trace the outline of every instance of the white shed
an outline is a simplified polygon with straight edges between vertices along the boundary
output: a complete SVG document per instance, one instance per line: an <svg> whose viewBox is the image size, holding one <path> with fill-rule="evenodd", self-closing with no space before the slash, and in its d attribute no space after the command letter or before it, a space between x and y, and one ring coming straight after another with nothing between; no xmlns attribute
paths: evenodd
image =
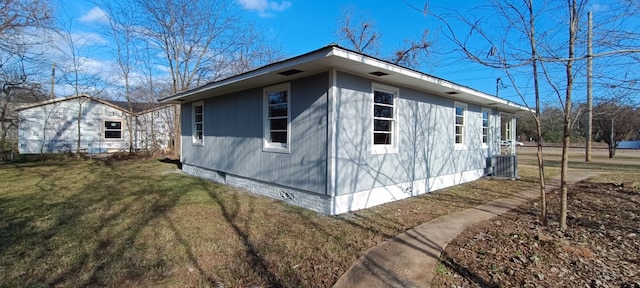
<svg viewBox="0 0 640 288"><path fill-rule="evenodd" d="M149 148L166 149L172 120L171 107L166 105L133 103L127 106L132 110L123 107L126 102L115 102L94 98L87 95L77 95L68 97L55 99L24 106L18 108L19 125L18 130L19 153L24 154L54 153L75 152L78 142L78 132L80 132L80 151L87 153L101 153L123 151L128 151L131 138L134 150ZM151 134L147 133L150 127L154 127L156 132ZM167 117L152 117L157 114L163 114ZM151 147L148 143L156 143L155 147ZM147 118L152 119L153 124L149 122ZM160 141L159 137L167 137ZM151 135L156 138L150 140Z"/></svg>

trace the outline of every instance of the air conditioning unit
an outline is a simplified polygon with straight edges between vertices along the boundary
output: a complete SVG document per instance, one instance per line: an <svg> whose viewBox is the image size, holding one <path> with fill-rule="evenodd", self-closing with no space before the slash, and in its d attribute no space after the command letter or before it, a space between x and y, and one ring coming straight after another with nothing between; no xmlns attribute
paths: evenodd
<svg viewBox="0 0 640 288"><path fill-rule="evenodd" d="M513 179L518 179L517 170L517 155L494 155L492 158L492 166L493 176L497 177L501 177Z"/></svg>

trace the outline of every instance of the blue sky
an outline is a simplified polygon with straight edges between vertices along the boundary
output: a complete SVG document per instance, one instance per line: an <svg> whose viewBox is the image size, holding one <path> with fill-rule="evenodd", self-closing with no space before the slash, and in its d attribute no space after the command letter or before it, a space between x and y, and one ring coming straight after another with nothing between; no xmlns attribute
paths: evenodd
<svg viewBox="0 0 640 288"><path fill-rule="evenodd" d="M518 103L522 102L503 72L482 66L465 59L460 53L453 51L454 46L444 32L443 24L428 15L424 15L409 6L424 7L426 0L389 0L349 1L328 0L322 1L298 0L234 0L242 9L245 20L254 21L273 43L283 48L286 56L291 57L305 53L339 41L337 33L343 10L348 9L356 11L354 16L373 20L377 31L382 35L379 57L383 58L403 45L403 40L418 40L425 29L429 31L428 40L433 44L431 53L425 62L418 70L490 94L496 94L496 78L501 77L504 83L501 87L499 96ZM79 32L92 35L100 43L98 32L94 30L104 16L92 1L61 0L61 7L65 7L65 13L75 21L74 28ZM429 10L435 12L450 9L456 11L464 11L470 8L468 1L430 0ZM525 73L517 75L519 90L526 94L529 104L533 104L532 99L533 92L530 76ZM95 52L91 56L96 70L107 66L114 60ZM491 10L475 9L475 15L489 22L500 22ZM558 98L552 94L547 86L542 104L558 105ZM589 8L606 9L606 5L599 5L595 0ZM584 92L577 85L576 98L584 98ZM469 32L464 26L454 25L458 32ZM471 45L482 51L482 44L472 43ZM520 39L511 39L512 43L517 44ZM519 45L528 45L525 41Z"/></svg>
<svg viewBox="0 0 640 288"><path fill-rule="evenodd" d="M403 46L405 40L418 40L425 29L429 30L430 36L429 40L433 42L435 49L444 50L450 50L443 36L438 34L441 24L434 19L420 13L400 0L342 1L331 0L325 1L290 1L268 1L272 3L288 3L287 8L281 11L248 9L246 13L253 16L259 25L266 28L269 34L276 42L282 44L289 55L302 54L339 41L339 37L336 32L339 27L343 10L348 9L359 12L355 15L374 20L375 27L382 35L380 57L388 56L394 50ZM495 94L496 78L505 76L498 72L463 60L459 54L450 53L449 57L435 54L418 70L488 93ZM467 8L464 1L429 1L432 7L444 7L452 9ZM513 92L509 93L508 87L500 92L510 100L520 102L518 97ZM408 3L416 7L424 7L424 0L407 0ZM252 0L239 1L251 3L266 1Z"/></svg>

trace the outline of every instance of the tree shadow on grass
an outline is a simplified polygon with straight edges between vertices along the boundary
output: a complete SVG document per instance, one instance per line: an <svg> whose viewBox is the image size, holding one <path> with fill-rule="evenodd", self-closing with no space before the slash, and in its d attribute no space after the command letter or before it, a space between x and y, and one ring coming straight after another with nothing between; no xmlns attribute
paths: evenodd
<svg viewBox="0 0 640 288"><path fill-rule="evenodd" d="M250 221L255 213L251 204L248 213L248 217L243 222L240 216L241 205L238 199L238 195L233 192L221 194L217 192L208 189L207 194L219 207L223 217L227 224L231 227L243 246L245 255L244 260L248 267L252 267L256 273L262 277L262 281L266 282L269 287L300 287L300 283L283 283L279 276L272 272L272 268L268 262L262 257L267 253L260 251L256 244L251 239ZM244 194L249 192L240 192Z"/></svg>
<svg viewBox="0 0 640 288"><path fill-rule="evenodd" d="M494 288L501 287L495 283L487 281L471 270L464 266L456 262L455 260L448 256L446 252L443 252L441 256L441 263L449 269L453 271L478 287Z"/></svg>
<svg viewBox="0 0 640 288"><path fill-rule="evenodd" d="M166 176L150 175L145 171L131 171L129 165L107 164L97 161L89 163L74 163L82 168L68 171L77 175L66 175L54 172L65 165L28 165L21 168L26 177L37 178L35 188L27 192L0 196L0 273L6 277L2 285L51 286L103 286L121 283L133 283L141 277L159 279L166 276L167 265L160 258L142 261L142 252L135 243L141 232L151 222L164 216L166 212L174 207L185 191L199 182L191 180L179 183L182 189L175 189L177 179ZM70 169L75 164L68 164Z"/></svg>

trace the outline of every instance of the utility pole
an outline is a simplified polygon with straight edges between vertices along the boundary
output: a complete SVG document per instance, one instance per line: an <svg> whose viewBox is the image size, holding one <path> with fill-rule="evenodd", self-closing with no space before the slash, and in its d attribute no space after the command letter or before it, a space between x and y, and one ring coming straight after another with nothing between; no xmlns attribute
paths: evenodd
<svg viewBox="0 0 640 288"><path fill-rule="evenodd" d="M587 58L587 96L588 116L587 127L585 151L585 162L591 162L592 132L593 111L592 80L592 59L593 61L592 52L592 38L593 34L592 17L592 12L588 12L588 19Z"/></svg>
<svg viewBox="0 0 640 288"><path fill-rule="evenodd" d="M52 75L51 82L51 90L50 99L54 99L55 98L54 94L55 80L55 71L56 65L54 62L52 65L52 72L51 77Z"/></svg>
<svg viewBox="0 0 640 288"><path fill-rule="evenodd" d="M610 135L610 146L611 148L609 150L609 158L613 158L613 152L616 147L616 144L614 140L614 135L615 137L614 130L614 118L613 114L611 118Z"/></svg>
<svg viewBox="0 0 640 288"><path fill-rule="evenodd" d="M501 78L499 76L496 80L496 97L499 97L499 87L501 82Z"/></svg>

